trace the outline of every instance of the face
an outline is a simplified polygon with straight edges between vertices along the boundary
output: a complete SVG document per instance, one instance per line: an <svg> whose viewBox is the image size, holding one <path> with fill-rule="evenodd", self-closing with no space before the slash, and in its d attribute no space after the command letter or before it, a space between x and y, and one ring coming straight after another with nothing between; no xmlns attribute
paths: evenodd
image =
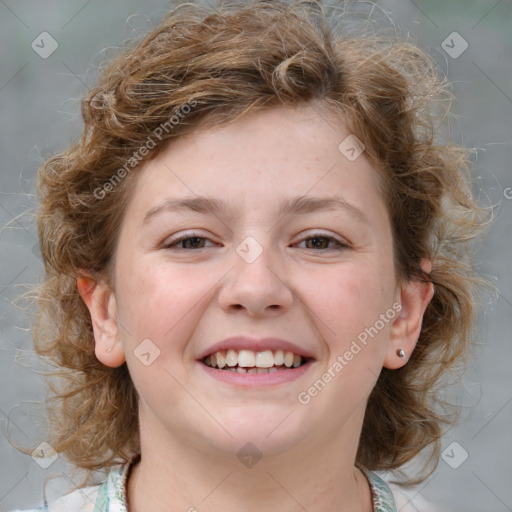
<svg viewBox="0 0 512 512"><path fill-rule="evenodd" d="M108 309L116 327L107 335L114 341L103 341L95 326L98 358L112 367L126 361L140 400L140 424L155 435L231 454L250 440L265 453L280 453L292 447L319 444L329 436L334 441L344 436L358 437L367 399L384 364L393 359L404 310L399 313L403 295L395 277L389 216L379 187L377 174L363 154L351 162L337 147L350 135L341 119L328 118L309 106L293 109L273 109L245 116L234 123L179 139L143 168L138 176L122 223L116 255L113 291L108 298ZM103 348L113 342L115 361Z"/></svg>

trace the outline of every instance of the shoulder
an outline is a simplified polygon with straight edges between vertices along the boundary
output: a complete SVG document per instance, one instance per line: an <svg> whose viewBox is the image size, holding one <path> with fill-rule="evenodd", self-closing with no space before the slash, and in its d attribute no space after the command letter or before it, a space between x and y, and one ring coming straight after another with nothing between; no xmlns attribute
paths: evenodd
<svg viewBox="0 0 512 512"><path fill-rule="evenodd" d="M387 484L384 479L389 475L384 476L368 471L366 474L372 490L374 509L375 512L417 512L421 510L421 512L441 512L438 508L426 501L419 492L411 489L405 489L395 484Z"/></svg>
<svg viewBox="0 0 512 512"><path fill-rule="evenodd" d="M424 512L442 512L434 505L426 501L417 490L407 490L396 485L390 484L389 486L393 494L395 501L397 510L401 512L415 512L419 511Z"/></svg>
<svg viewBox="0 0 512 512"><path fill-rule="evenodd" d="M378 477L374 472L372 475L382 482L387 488L394 501L395 506L397 511L404 512L441 512L435 505L426 501L417 489L411 488L408 489L393 483L385 484L383 479L393 478L387 473Z"/></svg>
<svg viewBox="0 0 512 512"><path fill-rule="evenodd" d="M100 485L99 485L78 489L55 500L47 504L41 506L35 509L20 511L22 510L15 510L10 512L93 512L100 487Z"/></svg>
<svg viewBox="0 0 512 512"><path fill-rule="evenodd" d="M14 510L10 512L122 512L126 512L125 491L126 481L132 461L131 461L109 472L105 481L100 484L77 489L43 505L36 509L26 510Z"/></svg>

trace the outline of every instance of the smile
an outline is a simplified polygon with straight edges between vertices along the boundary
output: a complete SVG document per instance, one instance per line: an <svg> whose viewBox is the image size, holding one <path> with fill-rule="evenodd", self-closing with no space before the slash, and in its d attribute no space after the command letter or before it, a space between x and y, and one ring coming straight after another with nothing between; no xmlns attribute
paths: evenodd
<svg viewBox="0 0 512 512"><path fill-rule="evenodd" d="M205 365L215 369L219 369L231 372L256 374L271 373L287 370L291 368L298 368L306 363L307 359L290 351L277 350L273 351L272 350L254 351L245 349L239 350L230 349L226 350L221 350L211 354L201 360Z"/></svg>

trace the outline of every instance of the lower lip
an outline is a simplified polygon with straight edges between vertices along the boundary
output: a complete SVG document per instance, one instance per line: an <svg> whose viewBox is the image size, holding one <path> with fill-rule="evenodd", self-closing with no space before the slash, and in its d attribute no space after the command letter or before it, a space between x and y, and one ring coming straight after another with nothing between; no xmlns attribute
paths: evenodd
<svg viewBox="0 0 512 512"><path fill-rule="evenodd" d="M302 366L285 370L281 370L270 373L244 373L232 372L227 370L215 369L206 365L200 361L199 364L206 373L217 380L238 386L252 387L276 385L290 382L298 378L308 371L314 360L309 360Z"/></svg>

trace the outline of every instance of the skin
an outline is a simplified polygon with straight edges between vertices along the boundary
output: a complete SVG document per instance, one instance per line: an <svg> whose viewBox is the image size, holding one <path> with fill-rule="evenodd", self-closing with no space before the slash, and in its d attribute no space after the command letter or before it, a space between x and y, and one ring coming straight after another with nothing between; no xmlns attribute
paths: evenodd
<svg viewBox="0 0 512 512"><path fill-rule="evenodd" d="M377 184L377 174L363 154L350 162L337 148L349 134L341 118L331 119L310 105L251 113L233 123L178 139L140 170L120 230L113 281L82 279L77 286L92 315L98 360L111 368L126 362L140 397L141 461L133 470L128 489L129 511L164 510L171 502L174 510L228 511L255 510L369 512L372 508L368 483L354 464L366 403L382 367L396 369L406 364L419 336L423 314L434 292L431 284L415 282L399 283L394 270L391 229L387 208ZM316 360L305 373L293 381L271 387L244 388L215 380L202 369L197 356L216 342L234 335L281 337L309 350ZM333 366L337 356L344 354L362 331L398 302L402 308L307 405L299 402L297 397ZM226 214L161 211L144 223L144 216L167 199L185 196L207 196L231 203ZM282 201L296 196L323 197L336 195L363 213L364 221L347 208L281 216L277 212ZM248 235L254 238L264 251L253 263L247 263L235 250ZM147 367L133 353L143 339L150 339L161 354ZM245 467L235 454L249 441L264 455L253 467ZM168 246L170 239L192 234L202 241L174 249ZM340 248L333 242L313 237L330 236L346 245ZM401 359L396 352L401 347L407 355ZM428 272L429 261L421 263Z"/></svg>

